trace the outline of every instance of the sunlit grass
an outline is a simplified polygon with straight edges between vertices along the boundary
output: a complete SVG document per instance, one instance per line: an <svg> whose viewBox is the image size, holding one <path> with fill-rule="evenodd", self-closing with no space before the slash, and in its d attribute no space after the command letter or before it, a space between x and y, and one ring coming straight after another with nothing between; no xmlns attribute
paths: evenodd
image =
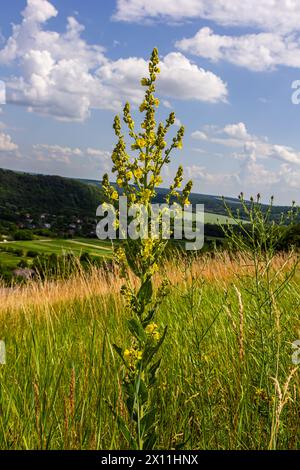
<svg viewBox="0 0 300 470"><path fill-rule="evenodd" d="M183 262L166 263L165 267L173 284L172 293L165 301L159 313L161 325L169 324L169 332L163 347L163 357L157 394L160 411L157 447L171 449L185 441L185 448L202 449L264 449L274 447L271 441L272 430L276 429L274 422L279 410L279 395L274 380L276 376L282 389L293 369L291 343L300 337L300 298L297 277L290 281L286 290L276 302L277 313L272 319L266 315L258 318L252 296L246 290L251 287L252 269L239 258L231 259L225 254L213 258L205 257L190 267ZM126 343L128 336L125 321L127 315L118 292L121 282L118 277L94 270L89 274L82 272L70 280L32 284L15 291L1 293L1 339L5 340L7 351L7 364L0 369L0 448L5 449L19 448L84 449L125 448L126 444L106 403L107 398L127 418L121 404L120 363L111 346L112 342ZM299 421L299 373L295 371L288 388L288 396L279 418L276 448L299 448L297 436ZM274 273L287 259L282 254L274 262Z"/></svg>

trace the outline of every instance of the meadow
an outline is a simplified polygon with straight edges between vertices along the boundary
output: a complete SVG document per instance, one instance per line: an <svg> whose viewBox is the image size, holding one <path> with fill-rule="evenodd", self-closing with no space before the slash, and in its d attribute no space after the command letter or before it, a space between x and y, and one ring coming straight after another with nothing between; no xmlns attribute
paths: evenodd
<svg viewBox="0 0 300 470"><path fill-rule="evenodd" d="M97 258L105 256L105 258L110 258L112 254L112 247L110 241L104 241L96 239L84 238L79 238L77 239L47 239L27 241L22 241L4 242L0 243L0 263L11 268L16 268L20 260L25 260L29 265L32 261L32 257L27 256L28 252L34 252L39 255L42 254L50 255L54 253L58 255L72 254L78 257L83 253L89 253L90 256ZM9 252L10 248L12 250L21 250L22 255L13 252Z"/></svg>
<svg viewBox="0 0 300 470"><path fill-rule="evenodd" d="M156 424L158 439L156 448L177 449L299 449L300 379L298 368L292 362L292 342L300 338L299 313L300 309L299 276L295 255L279 254L273 258L268 281L261 270L258 285L255 265L246 256L217 253L190 259L180 258L165 262L155 280L169 276L172 294L166 297L159 311L157 322L163 326L168 325L168 333L160 353L162 361L155 390L159 413ZM12 292L1 290L0 310L1 338L6 344L7 364L0 366L0 449L126 449L128 444L110 407L114 407L130 427L130 419L123 403L121 381L125 370L113 347L113 343L128 344L130 337L126 324L128 312L119 293L123 281L118 276L93 268L89 273L82 271L67 280L33 282ZM273 295L270 302L269 287Z"/></svg>
<svg viewBox="0 0 300 470"><path fill-rule="evenodd" d="M261 206L260 195L247 203L241 193L239 201L247 226L241 219L222 227L227 243L219 252L216 243L211 252L183 251L181 245L171 246L161 237L130 237L114 247L114 256L109 269L91 264L87 270L80 263L64 277L45 276L12 288L0 287L0 332L6 347L6 364L0 365L0 449L196 449L299 449L300 401L299 249L293 242L286 243L285 232L299 220L299 211L294 205L278 220L274 220L273 197L268 208ZM129 103L124 106L123 119L132 140L131 150L138 152L131 159L127 154L120 116L115 117L113 127L118 141L111 156L117 184L110 183L108 174L103 175L101 187L105 201L117 206L120 193L127 195L129 208L140 202L149 210L156 193L155 188L162 183L161 168L169 164L171 151L182 148L184 126L179 127L168 148L165 136L176 121L172 111L164 123L155 124L155 109L160 102L154 95L156 78L160 71L158 50L154 48L149 64L149 77L141 79L141 85L147 89L139 110L144 114L140 132L136 133ZM30 241L30 249L57 251L88 251L106 256L112 253L106 244L84 240ZM189 205L193 182L189 180L183 187L184 167L179 166L165 198L167 204L174 197L181 206ZM233 211L224 200L228 220L234 218ZM24 242L12 244L18 249L24 249Z"/></svg>

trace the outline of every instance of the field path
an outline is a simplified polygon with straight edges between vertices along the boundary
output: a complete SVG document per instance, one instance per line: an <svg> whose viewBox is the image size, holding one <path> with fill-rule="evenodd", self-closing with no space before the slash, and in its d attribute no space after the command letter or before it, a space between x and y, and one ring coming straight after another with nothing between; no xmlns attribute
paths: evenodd
<svg viewBox="0 0 300 470"><path fill-rule="evenodd" d="M100 250L104 250L111 251L111 249L107 247L103 246L101 246L93 244L82 242L75 240L70 240L69 238L68 242L76 244L83 246L96 248L96 249Z"/></svg>

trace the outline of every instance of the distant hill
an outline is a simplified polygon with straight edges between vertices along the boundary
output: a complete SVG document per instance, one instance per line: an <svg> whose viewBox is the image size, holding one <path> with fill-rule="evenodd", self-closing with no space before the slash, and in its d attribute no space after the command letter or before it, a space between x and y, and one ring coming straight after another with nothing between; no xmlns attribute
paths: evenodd
<svg viewBox="0 0 300 470"><path fill-rule="evenodd" d="M1 217L1 212L9 210L27 211L33 214L44 212L50 214L62 215L66 216L71 215L82 215L95 217L96 209L103 199L101 189L95 185L87 185L77 180L56 176L37 175L0 169L0 219Z"/></svg>
<svg viewBox="0 0 300 470"><path fill-rule="evenodd" d="M224 206L224 201L221 196L209 195L197 193L191 193L190 200L193 205L198 204L204 204L205 208L205 213L219 215L224 216L228 216L226 209ZM229 197L225 197L225 201L227 206L235 213L237 209L241 208L241 204L238 198ZM286 212L290 210L290 206L273 206L273 216L275 220L280 218L281 214ZM156 191L157 193L156 202L163 203L168 190L164 188L157 188ZM89 185L90 186L95 186L101 189L101 182L95 180L89 179L80 179L81 182ZM207 223L217 223L217 220L213 221L213 220L206 217ZM268 205L262 205L263 208L267 209Z"/></svg>
<svg viewBox="0 0 300 470"><path fill-rule="evenodd" d="M42 175L11 171L11 170L0 169L0 218L5 212L20 211L27 211L33 214L40 214L44 212L50 214L69 216L75 215L78 216L83 215L89 217L95 217L96 209L103 199L100 181L89 179L75 179L57 176ZM208 195L192 193L190 197L192 204L205 204L205 213L219 215L223 216L227 215L223 200L220 196ZM227 204L234 212L240 205L239 199L230 197L225 199ZM273 210L274 218L278 218L281 213L287 211L290 207L278 206L274 206ZM157 193L156 202L163 202L168 189L158 188ZM212 219L208 223L214 223Z"/></svg>

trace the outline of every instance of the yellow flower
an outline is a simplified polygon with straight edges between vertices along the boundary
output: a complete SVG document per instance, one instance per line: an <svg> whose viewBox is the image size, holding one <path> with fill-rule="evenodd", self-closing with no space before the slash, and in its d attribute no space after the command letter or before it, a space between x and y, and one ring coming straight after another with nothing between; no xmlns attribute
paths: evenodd
<svg viewBox="0 0 300 470"><path fill-rule="evenodd" d="M151 178L151 182L154 182L155 185L158 185L162 183L162 181L163 181L161 176L159 175L154 177L154 175L152 175Z"/></svg>
<svg viewBox="0 0 300 470"><path fill-rule="evenodd" d="M154 244L153 241L153 239L149 238L144 242L144 246L142 250L142 256L146 259L150 257L152 253L152 249Z"/></svg>
<svg viewBox="0 0 300 470"><path fill-rule="evenodd" d="M141 351L136 351L136 356L137 360L141 360L143 355L143 352Z"/></svg>
<svg viewBox="0 0 300 470"><path fill-rule="evenodd" d="M111 195L111 199L114 200L118 200L118 198L119 196L117 191L113 191Z"/></svg>
<svg viewBox="0 0 300 470"><path fill-rule="evenodd" d="M133 175L131 171L128 171L126 174L126 178L127 180L131 180Z"/></svg>
<svg viewBox="0 0 300 470"><path fill-rule="evenodd" d="M140 138L139 137L136 141L136 143L139 147L143 148L141 147L145 147L146 143L146 141L144 139Z"/></svg>
<svg viewBox="0 0 300 470"><path fill-rule="evenodd" d="M143 174L143 172L141 168L136 168L138 169L134 170L134 174L135 178L139 180L140 179L142 178Z"/></svg>
<svg viewBox="0 0 300 470"><path fill-rule="evenodd" d="M151 323L145 328L145 332L148 334L152 334L158 327L155 323Z"/></svg>
<svg viewBox="0 0 300 470"><path fill-rule="evenodd" d="M118 186L121 187L122 187L123 183L123 182L121 178L118 178L117 181Z"/></svg>
<svg viewBox="0 0 300 470"><path fill-rule="evenodd" d="M137 350L133 348L129 348L131 349L125 349L124 354L124 359L128 362L129 366L133 369L136 367L136 363L141 360L143 355L143 351Z"/></svg>
<svg viewBox="0 0 300 470"><path fill-rule="evenodd" d="M147 189L145 189L142 194L142 198L144 201L148 201L151 196L152 193L151 190Z"/></svg>
<svg viewBox="0 0 300 470"><path fill-rule="evenodd" d="M124 357L125 359L129 359L131 355L131 351L127 349L124 351Z"/></svg>
<svg viewBox="0 0 300 470"><path fill-rule="evenodd" d="M150 323L145 329L146 334L154 340L157 341L159 340L161 336L158 330L158 326L154 323Z"/></svg>

